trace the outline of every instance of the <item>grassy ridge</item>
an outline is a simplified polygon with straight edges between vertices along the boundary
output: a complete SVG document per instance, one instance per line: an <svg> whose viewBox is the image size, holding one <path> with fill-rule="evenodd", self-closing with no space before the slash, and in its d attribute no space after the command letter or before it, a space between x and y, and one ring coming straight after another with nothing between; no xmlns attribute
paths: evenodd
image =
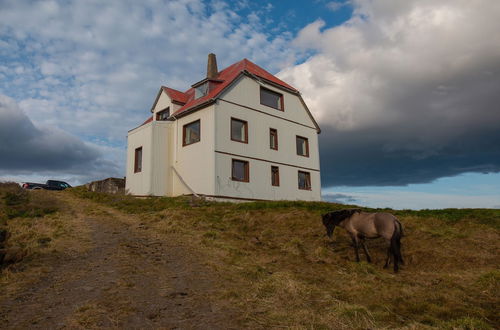
<svg viewBox="0 0 500 330"><path fill-rule="evenodd" d="M62 242L69 241L68 237L72 231L67 220L67 215L63 211L64 207L52 192L44 191L27 191L21 188L17 183L9 182L0 182L0 230L3 234L4 241L0 243L0 257L4 257L0 266L0 286L6 281L14 282L18 281L20 285L28 280L28 275L21 273L28 265L39 270L32 270L32 277L36 277L44 266L41 258L67 249L67 246L61 247Z"/></svg>
<svg viewBox="0 0 500 330"><path fill-rule="evenodd" d="M230 203L217 203L202 201L198 201L196 206L209 206L228 207L232 209L246 211L281 209L288 209L293 208L306 210L316 214L322 214L326 212L347 208L360 208L368 212L381 211L391 212L397 216L422 218L429 219L439 219L451 224L457 222L468 220L488 225L496 229L500 229L500 210L496 209L449 209L431 210L427 209L423 210L394 210L389 208L381 209L376 209L351 205L339 204L324 202L284 201L262 201L247 203L236 204ZM81 187L72 190L78 196L106 204L132 214L160 211L166 208L174 207L177 208L190 208L192 204L188 202L193 200L187 197L167 198L148 198L140 199L122 195L114 195L103 193L90 192Z"/></svg>
<svg viewBox="0 0 500 330"><path fill-rule="evenodd" d="M207 263L225 276L227 282L220 298L229 300L242 311L242 322L250 327L348 328L398 327L402 326L477 329L499 328L500 322L496 309L500 301L498 297L500 277L498 249L500 210L476 209L457 209L413 211L409 210L393 211L405 225L406 235L403 239L403 253L407 263L399 275L382 269L386 246L380 241L371 241L369 245L375 264L355 263L349 240L344 232L336 230L333 242L326 238L319 215L325 212L347 207L343 205L318 202L260 202L236 204L199 201L184 197L135 199L131 197L91 193L77 187L72 193L137 216L160 236L175 234L188 240L206 254Z"/></svg>
<svg viewBox="0 0 500 330"><path fill-rule="evenodd" d="M33 247L40 245L45 245L52 240L52 234L55 234L56 229L45 226L51 221L42 221L43 217L56 213L59 209L59 204L57 200L40 191L32 192L28 192L21 188L18 184L9 182L0 182L0 231L7 232L7 239L1 244L4 252L9 251L14 251L21 256L29 255Z"/></svg>

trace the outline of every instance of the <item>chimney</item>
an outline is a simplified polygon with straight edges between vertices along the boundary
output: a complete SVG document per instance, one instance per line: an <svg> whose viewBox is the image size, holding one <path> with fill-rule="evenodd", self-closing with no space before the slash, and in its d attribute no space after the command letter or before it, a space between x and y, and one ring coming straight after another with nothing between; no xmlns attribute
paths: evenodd
<svg viewBox="0 0 500 330"><path fill-rule="evenodd" d="M212 53L211 52L208 56L207 69L207 78L210 79L216 79L218 72L216 59L216 55Z"/></svg>

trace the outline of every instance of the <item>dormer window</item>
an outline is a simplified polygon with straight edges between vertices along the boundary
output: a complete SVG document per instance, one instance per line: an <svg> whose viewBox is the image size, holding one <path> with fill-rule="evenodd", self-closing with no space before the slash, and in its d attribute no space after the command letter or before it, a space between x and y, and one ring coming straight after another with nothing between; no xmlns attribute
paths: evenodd
<svg viewBox="0 0 500 330"><path fill-rule="evenodd" d="M209 82L207 81L196 87L195 88L195 99L197 99L204 96L208 94L209 88Z"/></svg>
<svg viewBox="0 0 500 330"><path fill-rule="evenodd" d="M167 108L163 110L156 113L156 120L159 121L166 121L167 119L170 115L170 110L168 106Z"/></svg>

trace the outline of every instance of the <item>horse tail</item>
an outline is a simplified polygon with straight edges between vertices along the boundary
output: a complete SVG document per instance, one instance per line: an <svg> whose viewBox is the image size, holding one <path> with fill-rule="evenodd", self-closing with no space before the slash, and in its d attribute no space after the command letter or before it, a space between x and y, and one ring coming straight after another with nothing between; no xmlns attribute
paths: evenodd
<svg viewBox="0 0 500 330"><path fill-rule="evenodd" d="M400 233L400 237L406 236L404 234L404 232L403 227L399 220L397 219L395 219L396 222L398 227L399 227L398 229Z"/></svg>
<svg viewBox="0 0 500 330"><path fill-rule="evenodd" d="M394 225L394 230L391 238L390 247L391 253L393 254L394 258L394 270L398 272L398 263L404 264L404 262L401 253L401 244L400 240L403 235L403 231L401 223L396 219Z"/></svg>

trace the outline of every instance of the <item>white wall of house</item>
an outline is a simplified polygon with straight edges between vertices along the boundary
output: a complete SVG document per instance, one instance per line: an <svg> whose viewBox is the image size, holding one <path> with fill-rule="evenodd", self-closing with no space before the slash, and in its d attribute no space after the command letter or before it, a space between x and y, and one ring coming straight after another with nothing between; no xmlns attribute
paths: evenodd
<svg viewBox="0 0 500 330"><path fill-rule="evenodd" d="M233 83L232 87L222 95L221 99L244 105L251 108L255 109L290 120L315 128L314 124L304 108L299 98L295 94L288 93L269 84L264 83L260 83L251 78L246 76L241 76L237 82ZM266 88L284 96L284 111L280 111L265 105L260 104L260 86L264 86Z"/></svg>
<svg viewBox="0 0 500 330"><path fill-rule="evenodd" d="M315 200L321 200L320 174L317 130L297 96L267 85L265 87L284 95L284 112L260 104L260 84L249 78L244 77L227 92L222 97L217 103L215 113L216 132L215 149L215 160L216 178L215 195L262 199ZM249 160L250 181L248 183L231 180L231 159ZM248 143L232 141L230 129L231 118L243 120L248 122ZM309 157L299 156L296 152L296 135L308 138L309 145ZM310 173L312 190L302 190L298 188L298 170ZM278 150L274 150L269 147L269 133L271 127L278 131ZM278 166L280 173L280 187L271 186L271 166Z"/></svg>
<svg viewBox="0 0 500 330"><path fill-rule="evenodd" d="M127 162L126 173L126 191L134 195L151 196L160 196L171 195L171 176L169 166L171 163L171 154L169 151L168 141L174 129L174 123L170 122L162 122L158 121L149 123L132 130L128 134ZM142 146L142 171L134 174L135 156L135 150Z"/></svg>
<svg viewBox="0 0 500 330"><path fill-rule="evenodd" d="M183 182L176 173L173 173L173 192L174 196L193 193L209 195L214 195L214 175L215 171L214 148L215 139L214 120L214 107L213 105L180 118L175 121L176 125L175 139L172 142L175 148L174 153L176 155L173 163L177 172L185 182ZM200 119L200 128L201 137L200 141L186 146L182 144L183 134L183 126Z"/></svg>
<svg viewBox="0 0 500 330"><path fill-rule="evenodd" d="M167 107L170 109L169 113L172 114L182 107L181 105L173 102L165 91L161 90L160 95L156 104L153 109L153 120L156 121L156 114L161 111L167 108Z"/></svg>
<svg viewBox="0 0 500 330"><path fill-rule="evenodd" d="M175 196L194 193L212 196L222 196L252 199L287 200L321 200L320 168L317 130L299 97L267 84L261 83L267 88L283 95L284 111L279 110L260 104L260 90L261 84L244 75L230 87L215 104L179 118L174 121L156 121L156 113L170 106L170 114L174 113L180 106L172 102L166 93L162 90L153 111L153 122L147 124L130 131L128 135L126 188L132 195ZM248 143L231 141L231 118L248 121ZM183 126L200 119L201 129L201 140L197 142L183 147ZM232 159L249 161L249 182L232 181ZM309 145L309 158L296 154L296 135L308 138ZM311 190L303 190L298 188L298 171L309 172L311 177ZM142 172L134 173L134 157L135 149L142 146L143 150ZM271 149L269 145L270 135L270 127L278 131L278 150ZM280 186L271 186L271 165L279 168Z"/></svg>
<svg viewBox="0 0 500 330"><path fill-rule="evenodd" d="M251 199L284 200L305 200L316 201L321 200L320 191L320 173L316 171L310 171L284 165L257 160L245 157L239 157L222 154L216 154L216 196L224 196ZM231 180L231 169L232 159L245 160L249 162L249 182L240 182ZM311 180L312 190L304 190L298 189L298 170L309 172L311 175ZM278 166L280 175L280 186L276 187L271 185L271 166Z"/></svg>
<svg viewBox="0 0 500 330"><path fill-rule="evenodd" d="M155 106L153 110L154 114L155 114L160 111L163 110L168 107L171 107L172 103L171 104L171 100L167 94L162 90L158 99L158 101ZM154 120L156 120L156 116L154 116Z"/></svg>

